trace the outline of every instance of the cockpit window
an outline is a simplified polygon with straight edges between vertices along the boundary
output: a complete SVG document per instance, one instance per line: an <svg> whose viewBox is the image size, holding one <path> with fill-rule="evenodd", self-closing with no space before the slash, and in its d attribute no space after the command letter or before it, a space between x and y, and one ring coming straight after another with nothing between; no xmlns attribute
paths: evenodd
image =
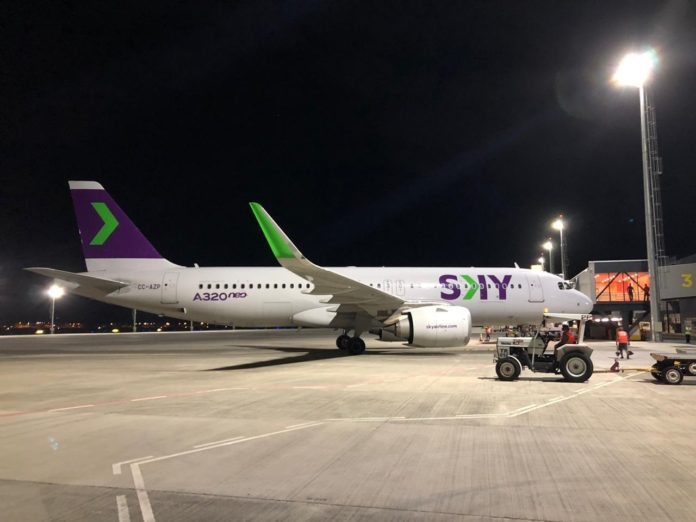
<svg viewBox="0 0 696 522"><path fill-rule="evenodd" d="M570 290L574 289L574 282L570 281L561 281L557 283L560 290Z"/></svg>

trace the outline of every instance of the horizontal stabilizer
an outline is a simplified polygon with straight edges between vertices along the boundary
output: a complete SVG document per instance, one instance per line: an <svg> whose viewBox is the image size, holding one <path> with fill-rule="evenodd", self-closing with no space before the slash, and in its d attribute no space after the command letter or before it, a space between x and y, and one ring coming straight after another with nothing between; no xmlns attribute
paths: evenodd
<svg viewBox="0 0 696 522"><path fill-rule="evenodd" d="M30 267L25 270L48 277L74 283L81 286L97 289L106 293L110 293L124 287L128 286L129 283L122 282L109 279L101 278L90 275L76 273L49 268L35 267Z"/></svg>

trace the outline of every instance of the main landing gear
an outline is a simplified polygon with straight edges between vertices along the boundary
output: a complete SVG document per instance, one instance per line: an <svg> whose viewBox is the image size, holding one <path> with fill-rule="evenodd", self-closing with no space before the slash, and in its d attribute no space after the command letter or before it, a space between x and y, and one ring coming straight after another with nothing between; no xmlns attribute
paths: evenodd
<svg viewBox="0 0 696 522"><path fill-rule="evenodd" d="M351 337L345 333L336 338L336 344L339 350L346 352L351 355L358 355L364 353L365 349L365 342L358 336Z"/></svg>

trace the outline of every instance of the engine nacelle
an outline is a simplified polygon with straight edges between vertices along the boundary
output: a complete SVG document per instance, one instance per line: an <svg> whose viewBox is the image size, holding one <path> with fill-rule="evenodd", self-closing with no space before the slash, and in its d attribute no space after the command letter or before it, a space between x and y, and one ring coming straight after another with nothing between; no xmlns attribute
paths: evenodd
<svg viewBox="0 0 696 522"><path fill-rule="evenodd" d="M422 347L446 347L463 346L469 343L471 328L471 314L467 308L456 306L441 306L435 305L416 308L406 311L394 326L393 335L406 341L410 345Z"/></svg>

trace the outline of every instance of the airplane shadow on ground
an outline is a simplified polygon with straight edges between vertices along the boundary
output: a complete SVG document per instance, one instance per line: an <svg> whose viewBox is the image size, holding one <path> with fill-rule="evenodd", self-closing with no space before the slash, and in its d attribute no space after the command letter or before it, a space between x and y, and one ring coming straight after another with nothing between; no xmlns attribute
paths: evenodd
<svg viewBox="0 0 696 522"><path fill-rule="evenodd" d="M256 345L235 345L244 348L249 348L271 350L291 354L300 354L293 356L283 357L275 359L265 360L207 369L202 371L224 371L241 370L276 366L290 364L349 357L357 358L378 355L401 356L423 356L446 357L453 354L440 352L423 352L411 353L400 350L399 351L379 350L366 350L363 354L356 356L349 355L337 349L285 347Z"/></svg>
<svg viewBox="0 0 696 522"><path fill-rule="evenodd" d="M517 381L541 382L552 383L564 383L566 382L562 376L532 377L520 377L514 381L501 381L496 377L485 377L481 376L477 378L480 380L487 380L505 382L509 382L513 383Z"/></svg>

